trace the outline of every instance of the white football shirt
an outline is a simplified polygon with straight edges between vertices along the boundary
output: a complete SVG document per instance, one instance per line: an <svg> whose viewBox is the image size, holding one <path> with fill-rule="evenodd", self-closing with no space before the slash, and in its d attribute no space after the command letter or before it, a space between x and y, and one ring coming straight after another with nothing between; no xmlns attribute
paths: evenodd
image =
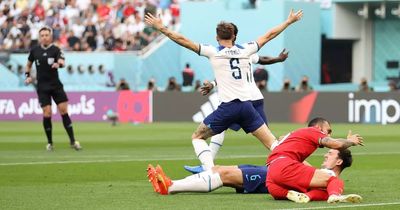
<svg viewBox="0 0 400 210"><path fill-rule="evenodd" d="M251 82L251 89L252 99L250 100L254 101L264 99L264 98L260 90L257 86L254 80L254 78ZM259 60L259 56L258 54L254 54L250 56L251 64L257 64ZM253 70L251 70L252 72L253 74Z"/></svg>
<svg viewBox="0 0 400 210"><path fill-rule="evenodd" d="M200 45L199 55L207 57L209 59L214 72L218 87L218 95L221 102L229 102L238 99L242 101L247 101L252 100L252 82L254 82L251 66L250 56L258 51L258 45L255 41L240 45L235 45L231 48L220 46L216 48L216 47L209 45Z"/></svg>

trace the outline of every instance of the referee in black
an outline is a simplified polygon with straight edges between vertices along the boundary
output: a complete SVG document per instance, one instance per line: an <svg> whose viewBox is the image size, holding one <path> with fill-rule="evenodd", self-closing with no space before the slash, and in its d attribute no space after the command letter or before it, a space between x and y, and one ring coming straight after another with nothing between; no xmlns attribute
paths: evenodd
<svg viewBox="0 0 400 210"><path fill-rule="evenodd" d="M39 34L40 44L32 48L29 55L25 74L26 78L25 83L28 84L32 83L32 78L30 74L31 70L32 64L35 63L37 74L37 92L40 104L43 110L43 124L48 142L46 149L52 152L54 148L52 138L52 125L51 118L52 114L51 103L51 99L53 99L57 105L59 111L61 115L64 127L69 136L71 148L78 150L82 149L78 141L75 141L71 120L68 114L68 99L58 75L58 68L63 68L65 60L63 53L59 47L55 46L52 42L52 29L46 26L39 29Z"/></svg>

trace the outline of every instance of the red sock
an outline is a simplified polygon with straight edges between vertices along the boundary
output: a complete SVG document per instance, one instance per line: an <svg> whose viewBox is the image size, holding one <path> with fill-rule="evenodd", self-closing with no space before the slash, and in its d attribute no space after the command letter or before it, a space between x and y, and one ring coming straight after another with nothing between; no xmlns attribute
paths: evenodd
<svg viewBox="0 0 400 210"><path fill-rule="evenodd" d="M344 187L344 182L338 178L333 176L330 178L329 178L327 186L327 191L329 195L341 195L343 191Z"/></svg>
<svg viewBox="0 0 400 210"><path fill-rule="evenodd" d="M306 193L305 194L311 199L309 200L316 201L326 201L328 198L328 194L326 190L322 190L316 189L315 190L311 190Z"/></svg>

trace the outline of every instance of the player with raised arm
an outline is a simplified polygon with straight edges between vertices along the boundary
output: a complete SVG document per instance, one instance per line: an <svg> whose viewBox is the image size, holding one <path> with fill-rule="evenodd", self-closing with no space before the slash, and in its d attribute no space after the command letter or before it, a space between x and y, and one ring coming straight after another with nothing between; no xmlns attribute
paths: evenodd
<svg viewBox="0 0 400 210"><path fill-rule="evenodd" d="M148 13L145 18L146 23L152 26L178 44L198 54L209 58L219 87L218 95L221 102L220 106L202 122L192 136L192 143L197 156L206 170L211 169L214 165L213 159L208 145L205 140L214 135L222 132L228 128L231 124L236 123L240 125L246 133L251 133L261 141L266 148L270 149L271 145L276 139L266 125L261 117L254 108L251 103L251 90L250 81L252 78L250 64L250 56L255 53L268 42L277 36L291 24L301 19L303 13L301 10L295 13L292 9L287 20L266 33L255 41L242 45L234 45L233 42L236 38L234 35L234 27L229 23L221 22L217 27L217 40L220 46L214 47L209 45L197 44L178 33L170 30L163 25L161 19L153 16L152 14Z"/></svg>
<svg viewBox="0 0 400 210"><path fill-rule="evenodd" d="M31 70L33 62L36 66L37 76L37 93L40 105L43 111L43 124L48 143L46 147L47 151L52 151L54 148L52 138L52 126L51 117L52 115L51 104L53 98L61 115L64 127L69 137L71 149L80 150L81 146L79 142L75 140L74 134L72 126L72 122L68 114L68 99L58 75L58 68L63 68L65 65L65 59L61 49L52 43L52 29L46 26L39 30L40 45L33 47L29 54L25 75L26 77L25 83L28 84L32 83Z"/></svg>
<svg viewBox="0 0 400 210"><path fill-rule="evenodd" d="M305 194L311 189L322 188L326 188L328 196L327 203L346 202L361 202L361 196L353 194L347 195L342 195L344 186L344 182L337 177L330 176L322 170L303 164L303 161L308 157L319 147L325 147L333 149L344 150L351 146L363 145L363 139L360 135L349 132L347 139L337 139L330 137L331 129L330 124L326 119L320 118L316 118L310 121L308 128L302 128L295 131L286 136L274 149L269 156L267 160L268 170L266 185L271 195L276 199L288 199L298 203L306 203L310 201L310 197Z"/></svg>
<svg viewBox="0 0 400 210"><path fill-rule="evenodd" d="M251 90L252 103L255 109L260 115L264 121L268 127L268 121L266 115L264 111L264 98L260 90L257 86L254 80L250 80L251 85L252 91ZM259 56L258 54L253 54L250 59L251 61L250 65L255 64L268 65L273 64L278 62L282 62L286 60L288 56L288 52L284 49L278 57ZM225 132L220 132L222 133L212 136L209 145L210 149L213 159L215 158L221 146L222 147L225 135ZM208 82L207 80L201 88L201 94L206 95L217 85L216 81ZM184 169L192 173L199 173L203 171L203 166L186 166L185 164ZM229 126L229 128L235 131L241 130L239 124L234 124ZM238 33L238 29L235 24L231 23L234 28L234 34L236 38ZM237 40L233 40L234 42Z"/></svg>

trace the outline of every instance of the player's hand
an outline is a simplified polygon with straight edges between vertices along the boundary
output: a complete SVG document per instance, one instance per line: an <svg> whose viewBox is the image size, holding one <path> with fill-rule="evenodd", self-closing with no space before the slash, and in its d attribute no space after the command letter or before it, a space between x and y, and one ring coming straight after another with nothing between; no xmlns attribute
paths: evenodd
<svg viewBox="0 0 400 210"><path fill-rule="evenodd" d="M57 62L55 63L53 63L51 67L53 69L58 69L60 66Z"/></svg>
<svg viewBox="0 0 400 210"><path fill-rule="evenodd" d="M158 30L159 30L164 27L164 24L163 26L162 21L160 17L156 17L151 14L152 13L147 13L145 16L145 22L153 27Z"/></svg>
<svg viewBox="0 0 400 210"><path fill-rule="evenodd" d="M286 49L283 49L281 53L279 55L279 59L281 62L285 61L288 57L289 51L286 51Z"/></svg>
<svg viewBox="0 0 400 210"><path fill-rule="evenodd" d="M303 10L300 10L295 13L294 12L292 8L288 17L287 20L289 23L290 24L291 24L301 19L303 15Z"/></svg>
<svg viewBox="0 0 400 210"><path fill-rule="evenodd" d="M200 93L204 96L208 95L214 87L212 83L206 80L206 82L205 80L202 87L200 87Z"/></svg>
<svg viewBox="0 0 400 210"><path fill-rule="evenodd" d="M27 85L32 83L33 79L31 77L27 77L25 80L25 84Z"/></svg>
<svg viewBox="0 0 400 210"><path fill-rule="evenodd" d="M352 142L354 146L359 145L364 146L363 141L363 137L362 137L358 134L352 134L352 132L350 129L347 136L347 140L351 141Z"/></svg>

